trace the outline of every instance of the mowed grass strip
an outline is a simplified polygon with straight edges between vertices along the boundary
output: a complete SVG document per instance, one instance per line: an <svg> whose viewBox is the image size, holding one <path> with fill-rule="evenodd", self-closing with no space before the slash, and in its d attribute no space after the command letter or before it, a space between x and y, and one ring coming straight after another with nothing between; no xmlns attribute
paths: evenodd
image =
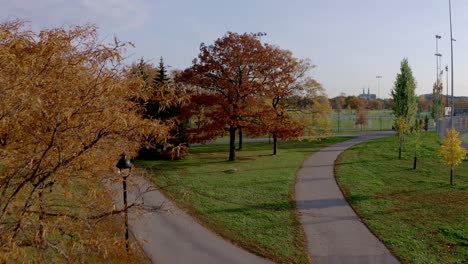
<svg viewBox="0 0 468 264"><path fill-rule="evenodd" d="M419 156L416 170L413 170L413 162L414 150L409 144L412 139L407 140L402 160L398 160L398 144L395 136L374 140L357 145L341 154L337 160L335 170L337 180L347 199L363 220L378 237L405 263L468 263L468 163L466 159L454 171L454 186L449 185L449 167L442 164L437 154L439 143L435 133L426 133L422 135L423 143Z"/></svg>
<svg viewBox="0 0 468 264"><path fill-rule="evenodd" d="M351 137L328 138L317 142L300 141L280 142L277 156L272 156L272 145L267 143L244 143L244 149L236 153L238 161L232 162L227 161L228 155L228 145L210 145L192 146L190 154L186 160L178 161L137 161L136 164L144 167L148 170L155 184L162 188L164 193L171 198L180 206L185 208L205 225L227 239L252 252L271 259L279 263L309 263L304 235L297 216L293 196L296 173L305 158L319 149L329 145L349 139Z"/></svg>

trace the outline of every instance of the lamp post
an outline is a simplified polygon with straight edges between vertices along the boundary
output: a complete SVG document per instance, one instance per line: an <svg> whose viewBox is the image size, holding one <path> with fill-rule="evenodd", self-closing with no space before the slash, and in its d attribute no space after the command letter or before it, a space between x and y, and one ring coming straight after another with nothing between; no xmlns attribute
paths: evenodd
<svg viewBox="0 0 468 264"><path fill-rule="evenodd" d="M128 220L127 199L127 189L126 180L129 175L130 177L132 165L130 161L126 158L126 154L122 153L118 162L117 162L116 166L119 170L119 174L122 175L123 189L123 200L124 206L125 228L125 235L126 247L127 253L129 250L129 239ZM128 170L127 174L125 175L123 171Z"/></svg>
<svg viewBox="0 0 468 264"><path fill-rule="evenodd" d="M439 134L439 121L438 123L439 117L439 93L438 89L439 85L439 61L441 56L442 56L438 51L438 40L442 38L441 37L440 35L435 35L436 39L436 51L435 55L436 57L436 84L434 93L435 99L435 111L434 116L436 123L436 132L438 136Z"/></svg>
<svg viewBox="0 0 468 264"><path fill-rule="evenodd" d="M379 75L375 77L378 79L378 98L380 98L380 79L383 77Z"/></svg>
<svg viewBox="0 0 468 264"><path fill-rule="evenodd" d="M446 107L448 107L448 68L449 70L448 66L448 64L445 68L446 74L446 105L445 103Z"/></svg>
<svg viewBox="0 0 468 264"><path fill-rule="evenodd" d="M451 116L450 118L451 128L453 128L453 124L454 108L454 101L453 94L454 86L453 77L454 73L453 60L453 41L456 41L453 39L452 30L452 24L451 5L451 0L449 0L449 12L450 26L451 52L451 98L452 102L451 103Z"/></svg>

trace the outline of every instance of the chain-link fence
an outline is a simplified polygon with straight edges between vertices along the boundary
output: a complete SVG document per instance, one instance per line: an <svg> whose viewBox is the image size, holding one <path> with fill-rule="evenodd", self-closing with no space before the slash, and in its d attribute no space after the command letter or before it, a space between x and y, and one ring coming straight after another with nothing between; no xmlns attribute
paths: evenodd
<svg viewBox="0 0 468 264"><path fill-rule="evenodd" d="M466 143L468 143L468 116L454 116L453 119L453 128L460 132L460 138ZM449 117L444 117L439 119L438 133L439 139L441 139L445 136L447 129L451 129L451 118Z"/></svg>
<svg viewBox="0 0 468 264"><path fill-rule="evenodd" d="M343 132L368 131L378 131L391 130L393 125L394 115L384 112L377 112L369 111L366 116L367 122L364 122L362 125L357 123L359 117L357 113L332 113L330 117L330 121L331 127L333 132L338 133Z"/></svg>
<svg viewBox="0 0 468 264"><path fill-rule="evenodd" d="M355 112L345 112L337 113L335 112L330 114L330 122L332 130L335 133L347 132L368 131L388 131L393 129L394 121L395 118L393 112L390 110L373 110L366 113L367 124L362 125L358 124L359 114ZM428 130L433 131L435 130L435 121L431 118L429 113L418 113L416 117L418 120L422 120L423 126L425 117L428 116Z"/></svg>

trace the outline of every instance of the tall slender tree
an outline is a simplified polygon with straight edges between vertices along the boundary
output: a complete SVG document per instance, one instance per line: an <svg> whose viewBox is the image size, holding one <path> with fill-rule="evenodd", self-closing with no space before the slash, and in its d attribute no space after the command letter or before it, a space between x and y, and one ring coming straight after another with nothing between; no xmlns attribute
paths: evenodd
<svg viewBox="0 0 468 264"><path fill-rule="evenodd" d="M443 86L442 82L438 81L436 81L433 86L432 106L431 110L431 114L433 118L439 117L443 116L444 111L445 101L443 98L442 92L443 90ZM438 115L436 115L436 112L438 112Z"/></svg>
<svg viewBox="0 0 468 264"><path fill-rule="evenodd" d="M408 62L408 58L404 58L401 62L400 69L400 73L398 73L396 78L392 92L393 100L394 100L393 111L395 116L397 117L402 116L407 124L414 124L414 119L416 115L417 111L417 98L415 94L416 84L413 74Z"/></svg>
<svg viewBox="0 0 468 264"><path fill-rule="evenodd" d="M414 78L407 58L404 58L401 62L400 67L400 71L397 75L392 93L394 103L393 107L393 111L396 118L395 120L394 127L396 128L399 142L399 157L401 160L401 151L405 136L411 130L409 126L413 125L417 110L417 98L415 94L416 82Z"/></svg>

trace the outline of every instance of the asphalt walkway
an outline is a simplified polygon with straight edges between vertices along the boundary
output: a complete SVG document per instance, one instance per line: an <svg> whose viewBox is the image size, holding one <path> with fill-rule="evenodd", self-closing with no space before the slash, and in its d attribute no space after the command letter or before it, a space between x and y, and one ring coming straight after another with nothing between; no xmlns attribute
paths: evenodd
<svg viewBox="0 0 468 264"><path fill-rule="evenodd" d="M297 180L295 188L295 196L300 217L307 239L309 253L313 263L320 264L353 264L378 263L393 264L399 262L389 251L368 229L360 220L344 198L336 182L334 175L334 163L339 154L349 147L366 140L391 135L392 132L362 134L354 139L333 145L323 149L309 157L303 164L297 175Z"/></svg>
<svg viewBox="0 0 468 264"><path fill-rule="evenodd" d="M255 255L228 242L196 222L188 215L176 206L157 190L143 177L135 174L129 177L128 188L129 195L128 204L140 204L139 209L133 208L129 209L129 226L133 235L137 240L152 263L169 264L179 264L194 263L215 264L222 263L231 264L243 263L262 264L271 262ZM120 180L111 185L114 190L117 206L122 206L122 184Z"/></svg>

